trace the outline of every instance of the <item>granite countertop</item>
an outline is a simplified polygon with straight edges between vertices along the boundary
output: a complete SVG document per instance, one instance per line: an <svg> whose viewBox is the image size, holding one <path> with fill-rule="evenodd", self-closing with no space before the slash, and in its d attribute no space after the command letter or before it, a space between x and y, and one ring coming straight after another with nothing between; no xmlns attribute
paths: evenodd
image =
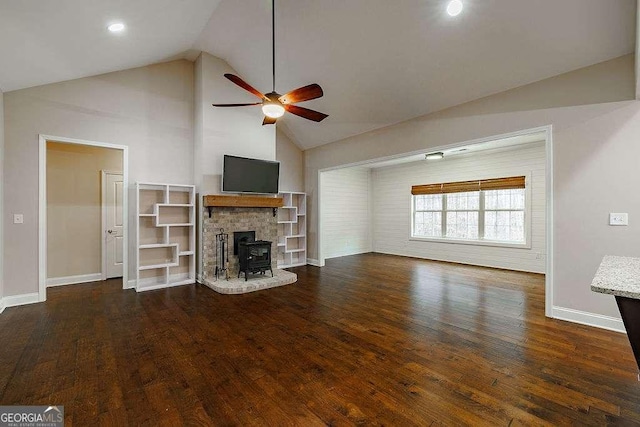
<svg viewBox="0 0 640 427"><path fill-rule="evenodd" d="M640 299L640 258L613 256L605 256L598 269L591 285L591 291L636 299Z"/></svg>

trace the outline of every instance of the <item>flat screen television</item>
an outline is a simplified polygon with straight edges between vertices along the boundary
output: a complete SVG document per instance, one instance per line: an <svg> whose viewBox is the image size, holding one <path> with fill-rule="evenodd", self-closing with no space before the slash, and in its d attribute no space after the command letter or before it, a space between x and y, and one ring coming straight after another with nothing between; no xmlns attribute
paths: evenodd
<svg viewBox="0 0 640 427"><path fill-rule="evenodd" d="M269 194L278 194L279 170L280 162L270 161L233 156L228 155L224 155L222 186L222 192Z"/></svg>

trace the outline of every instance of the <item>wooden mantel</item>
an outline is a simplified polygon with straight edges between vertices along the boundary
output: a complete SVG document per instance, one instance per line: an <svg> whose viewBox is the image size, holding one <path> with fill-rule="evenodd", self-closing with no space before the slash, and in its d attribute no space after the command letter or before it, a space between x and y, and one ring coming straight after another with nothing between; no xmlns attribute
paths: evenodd
<svg viewBox="0 0 640 427"><path fill-rule="evenodd" d="M254 207L273 208L275 213L275 209L283 206L283 197L249 196L216 195L205 195L203 198L203 206L209 209L209 217L211 217L211 209L215 207Z"/></svg>

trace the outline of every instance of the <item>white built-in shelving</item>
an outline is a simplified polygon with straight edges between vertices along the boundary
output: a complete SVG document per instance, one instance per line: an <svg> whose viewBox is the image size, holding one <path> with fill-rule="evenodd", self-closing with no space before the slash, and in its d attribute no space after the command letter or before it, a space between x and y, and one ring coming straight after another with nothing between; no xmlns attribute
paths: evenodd
<svg viewBox="0 0 640 427"><path fill-rule="evenodd" d="M136 208L137 224L136 235L137 257L136 291L142 291L195 283L195 185L185 185L149 183L136 183Z"/></svg>
<svg viewBox="0 0 640 427"><path fill-rule="evenodd" d="M306 265L307 261L306 212L306 194L301 192L291 192L281 191L278 196L283 198L283 206L278 209L278 231L277 254L277 264L278 268L286 268Z"/></svg>

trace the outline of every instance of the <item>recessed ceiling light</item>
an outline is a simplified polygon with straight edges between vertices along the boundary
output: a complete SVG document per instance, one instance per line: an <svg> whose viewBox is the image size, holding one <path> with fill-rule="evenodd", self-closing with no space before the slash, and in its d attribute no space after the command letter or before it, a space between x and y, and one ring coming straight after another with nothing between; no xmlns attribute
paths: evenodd
<svg viewBox="0 0 640 427"><path fill-rule="evenodd" d="M456 16L460 14L462 12L463 8L463 4L461 0L451 0L448 5L447 8L447 13L451 16Z"/></svg>
<svg viewBox="0 0 640 427"><path fill-rule="evenodd" d="M117 33L121 32L125 30L125 26L123 23L119 22L117 23L113 23L111 24L107 27L110 32Z"/></svg>
<svg viewBox="0 0 640 427"><path fill-rule="evenodd" d="M425 155L425 159L428 160L436 160L441 159L444 157L444 153L442 152L436 152L432 153L429 153Z"/></svg>

